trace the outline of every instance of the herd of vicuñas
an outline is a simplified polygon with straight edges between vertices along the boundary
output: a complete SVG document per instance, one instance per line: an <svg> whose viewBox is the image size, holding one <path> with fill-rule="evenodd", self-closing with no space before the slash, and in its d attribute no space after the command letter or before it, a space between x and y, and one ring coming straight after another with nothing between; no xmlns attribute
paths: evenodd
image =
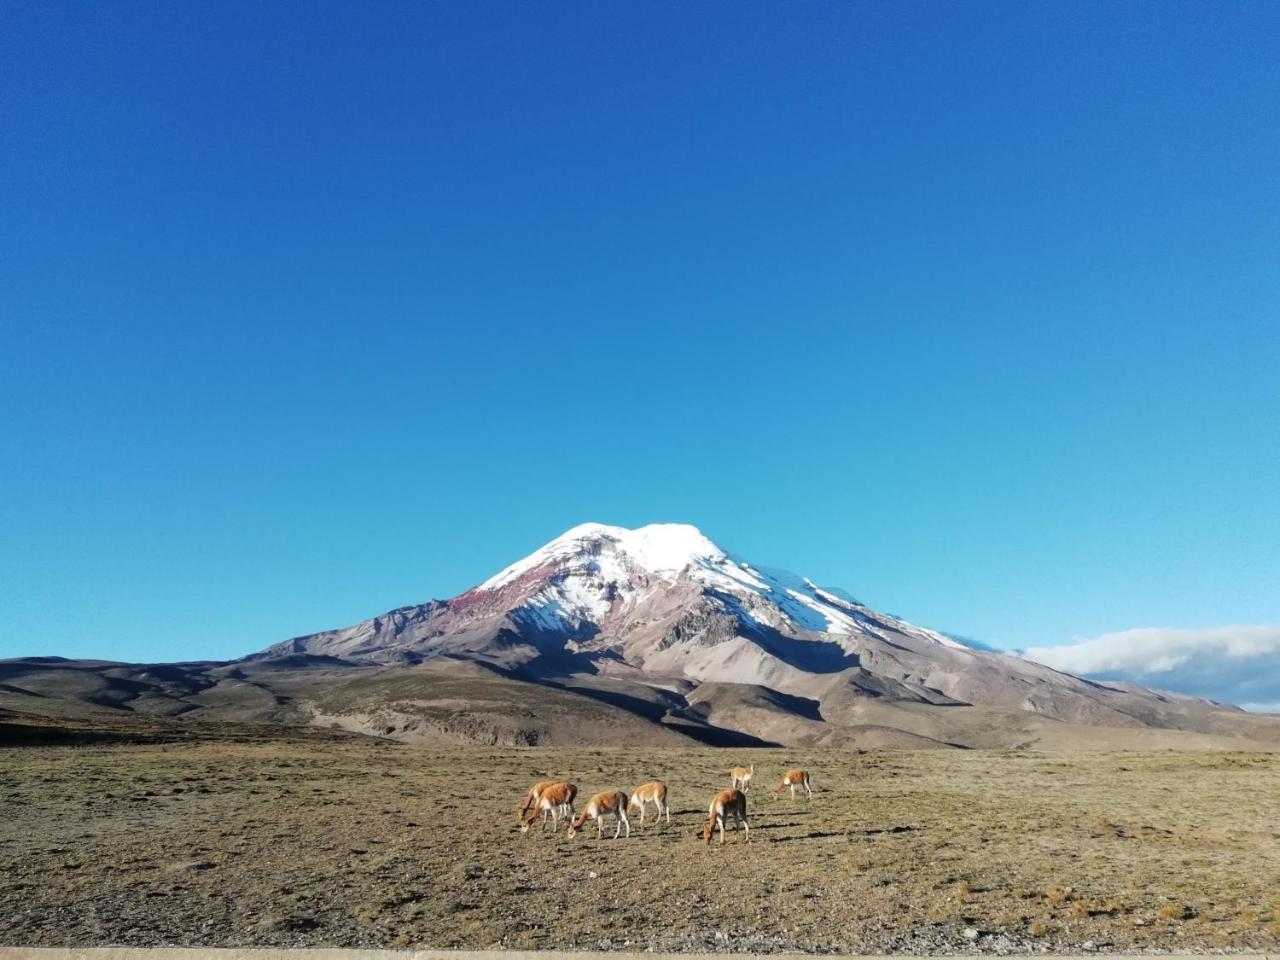
<svg viewBox="0 0 1280 960"><path fill-rule="evenodd" d="M644 823L647 804L654 804L656 821L672 823L666 782L656 780L640 785L630 795L618 789L606 790L593 795L579 816L573 805L578 793L578 786L568 781L547 780L535 783L526 794L518 814L523 834L540 818L543 832L549 823L553 831L558 830L561 819L569 821L568 836L572 837L592 819L597 823L597 839L603 838L604 818L612 816L615 822L614 840L624 833L630 838L630 810L639 808L640 824ZM723 844L726 821L743 828L745 842L749 842L749 824L747 816L747 796L754 773L753 764L749 767L735 767L730 771L731 787L715 794L708 807L708 818L702 830L702 838L709 845L714 832L718 829ZM792 769L785 773L780 784L770 793L777 797L789 789L793 800L798 787L809 800L812 796L810 773L802 769Z"/></svg>

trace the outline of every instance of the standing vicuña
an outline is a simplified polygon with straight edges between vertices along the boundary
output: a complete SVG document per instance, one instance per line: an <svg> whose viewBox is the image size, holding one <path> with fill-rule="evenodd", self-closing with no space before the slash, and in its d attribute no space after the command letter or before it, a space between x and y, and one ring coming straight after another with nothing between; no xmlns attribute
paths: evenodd
<svg viewBox="0 0 1280 960"><path fill-rule="evenodd" d="M596 820L598 828L598 840L602 835L604 816L612 814L617 822L614 839L617 839L624 825L629 838L629 821L626 811L630 800L625 792L614 790L599 793L592 797L582 813L571 825L568 830L568 836L572 837L589 820Z"/></svg>
<svg viewBox="0 0 1280 960"><path fill-rule="evenodd" d="M798 786L806 793L806 799L810 799L812 794L810 783L810 776L808 772L802 769L792 769L785 774L781 784L771 793L777 797L789 788L793 800Z"/></svg>
<svg viewBox="0 0 1280 960"><path fill-rule="evenodd" d="M749 790L750 783L753 777L754 771L754 763L749 768L739 767L734 768L730 771L732 780L731 789L741 789L745 792Z"/></svg>
<svg viewBox="0 0 1280 960"><path fill-rule="evenodd" d="M720 843L724 844L725 820L731 819L741 823L745 832L745 842L749 842L749 825L747 819L746 795L735 788L719 792L713 799L709 807L709 817L703 831L703 839L709 845L714 831L718 828L720 833Z"/></svg>
<svg viewBox="0 0 1280 960"><path fill-rule="evenodd" d="M521 827L521 833L527 832L532 822L540 816L543 818L542 829L546 828L547 815L550 815L553 830L557 828L560 817L572 817L574 813L573 804L578 788L573 784L566 782L552 782L543 786L532 810Z"/></svg>
<svg viewBox="0 0 1280 960"><path fill-rule="evenodd" d="M667 785L661 781L652 781L636 788L631 795L628 810L633 806L638 805L640 810L640 825L645 822L646 803L652 802L656 809L656 817L660 821L665 812L666 823L670 824L670 810L667 798Z"/></svg>

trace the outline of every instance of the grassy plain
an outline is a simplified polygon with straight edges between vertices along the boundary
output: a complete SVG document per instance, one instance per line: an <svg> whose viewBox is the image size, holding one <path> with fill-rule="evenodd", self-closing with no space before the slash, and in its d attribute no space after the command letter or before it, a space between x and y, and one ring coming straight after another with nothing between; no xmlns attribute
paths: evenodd
<svg viewBox="0 0 1280 960"><path fill-rule="evenodd" d="M1274 950L1280 942L1280 755L1197 753L872 752L680 749L432 749L358 739L240 737L172 743L98 743L0 748L0 945L132 945L393 946L843 952ZM552 776L571 778L586 795L659 777L670 784L673 824L634 824L630 841L516 830L515 809L529 783ZM757 774L750 796L751 843L739 833L707 849L698 837L710 795L727 784L729 766L755 762ZM792 765L812 771L813 801L767 798L766 793Z"/></svg>

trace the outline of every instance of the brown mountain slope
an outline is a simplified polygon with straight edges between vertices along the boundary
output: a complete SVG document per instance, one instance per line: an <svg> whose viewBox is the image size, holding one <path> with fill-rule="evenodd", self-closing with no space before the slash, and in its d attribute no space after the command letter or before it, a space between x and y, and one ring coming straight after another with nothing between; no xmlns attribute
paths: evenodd
<svg viewBox="0 0 1280 960"><path fill-rule="evenodd" d="M1280 746L1280 730L1265 718L1222 712L1217 734L1135 726L1103 727L1064 723L1025 712L978 706L948 706L858 697L843 709L824 713L822 704L753 685L704 683L679 692L612 677L592 675L533 681L506 675L487 665L444 658L415 665L364 665L292 658L227 664L130 665L95 662L35 660L0 661L0 741L22 738L11 725L116 729L186 735L206 725L259 725L330 729L409 742L502 745L755 746L773 744L869 749L949 747L1083 749L1272 749Z"/></svg>

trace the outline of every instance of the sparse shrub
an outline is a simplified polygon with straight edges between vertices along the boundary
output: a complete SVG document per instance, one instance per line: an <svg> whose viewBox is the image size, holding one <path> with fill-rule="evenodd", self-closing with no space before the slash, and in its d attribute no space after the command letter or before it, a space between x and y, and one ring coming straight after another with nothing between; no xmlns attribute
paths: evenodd
<svg viewBox="0 0 1280 960"><path fill-rule="evenodd" d="M1175 902L1166 902L1157 907L1156 914L1159 919L1170 921L1179 921L1187 919L1193 915L1193 913L1190 908L1183 904Z"/></svg>
<svg viewBox="0 0 1280 960"><path fill-rule="evenodd" d="M1038 938L1043 938L1049 933L1050 929L1049 925L1045 920L1037 918L1026 927L1028 935Z"/></svg>
<svg viewBox="0 0 1280 960"><path fill-rule="evenodd" d="M972 888L968 881L962 880L955 884L954 892L957 898L963 900L971 894Z"/></svg>

